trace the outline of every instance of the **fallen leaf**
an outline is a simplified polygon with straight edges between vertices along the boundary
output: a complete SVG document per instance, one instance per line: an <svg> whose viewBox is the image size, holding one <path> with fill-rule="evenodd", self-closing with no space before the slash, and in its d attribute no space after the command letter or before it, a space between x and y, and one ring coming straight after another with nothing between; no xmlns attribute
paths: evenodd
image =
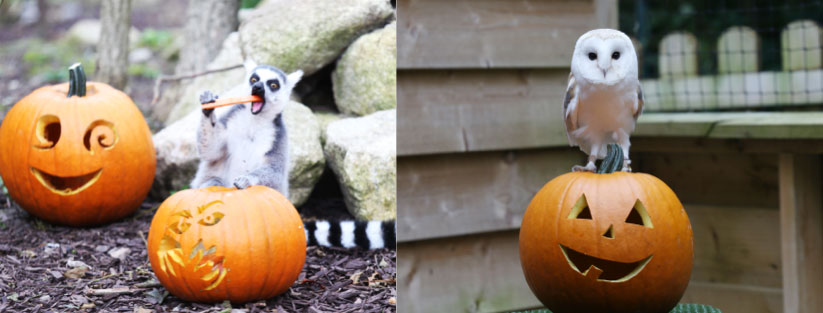
<svg viewBox="0 0 823 313"><path fill-rule="evenodd" d="M350 278L353 282L353 284L359 284L359 280L361 275L362 275L362 272L359 272L359 271L354 274L350 276Z"/></svg>
<svg viewBox="0 0 823 313"><path fill-rule="evenodd" d="M60 251L60 244L56 243L48 243L44 246L44 250L45 254L49 255L53 254L61 252Z"/></svg>
<svg viewBox="0 0 823 313"><path fill-rule="evenodd" d="M148 301L154 304L161 304L168 295L169 294L167 290L163 289L157 289L155 288L145 293L148 297Z"/></svg>
<svg viewBox="0 0 823 313"><path fill-rule="evenodd" d="M122 261L126 258L131 251L131 249L123 247L119 247L121 248L114 248L108 251L108 255L114 258L119 259Z"/></svg>
<svg viewBox="0 0 823 313"><path fill-rule="evenodd" d="M134 313L151 313L154 311L147 309L139 306L134 309Z"/></svg>
<svg viewBox="0 0 823 313"><path fill-rule="evenodd" d="M381 258L381 260L379 264L380 267L384 268L388 266L388 264L384 258Z"/></svg>
<svg viewBox="0 0 823 313"><path fill-rule="evenodd" d="M388 303L391 305L396 305L397 303L397 302L395 297L391 297L390 299L389 297Z"/></svg>
<svg viewBox="0 0 823 313"><path fill-rule="evenodd" d="M92 267L81 261L73 260L74 259L69 259L66 266L70 268L83 267L85 267L89 269L92 269Z"/></svg>
<svg viewBox="0 0 823 313"><path fill-rule="evenodd" d="M34 251L30 250L24 250L19 253L19 254L21 257L28 258L32 258L36 257L37 254Z"/></svg>
<svg viewBox="0 0 823 313"><path fill-rule="evenodd" d="M38 299L39 302L43 303L47 303L51 300L51 296L49 295L44 295L39 298Z"/></svg>
<svg viewBox="0 0 823 313"><path fill-rule="evenodd" d="M84 304L79 308L84 309L91 309L95 308L96 305L93 303L88 303Z"/></svg>
<svg viewBox="0 0 823 313"><path fill-rule="evenodd" d="M83 277L89 270L89 268L84 266L78 266L80 267L75 267L66 271L63 275L68 278L77 279Z"/></svg>

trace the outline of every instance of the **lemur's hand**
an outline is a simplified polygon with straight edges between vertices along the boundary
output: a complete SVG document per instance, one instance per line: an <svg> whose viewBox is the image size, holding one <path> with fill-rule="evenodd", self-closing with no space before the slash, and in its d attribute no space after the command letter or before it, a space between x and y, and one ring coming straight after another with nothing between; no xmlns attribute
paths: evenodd
<svg viewBox="0 0 823 313"><path fill-rule="evenodd" d="M218 98L218 96L207 90L203 92L200 96L200 102L202 106L202 104L211 103L215 102ZM214 110L215 109L202 109L203 114L207 117L209 117Z"/></svg>
<svg viewBox="0 0 823 313"><path fill-rule="evenodd" d="M258 178L247 175L243 175L236 178L233 182L234 186L238 188L239 189L244 189L250 187L250 186L258 184Z"/></svg>

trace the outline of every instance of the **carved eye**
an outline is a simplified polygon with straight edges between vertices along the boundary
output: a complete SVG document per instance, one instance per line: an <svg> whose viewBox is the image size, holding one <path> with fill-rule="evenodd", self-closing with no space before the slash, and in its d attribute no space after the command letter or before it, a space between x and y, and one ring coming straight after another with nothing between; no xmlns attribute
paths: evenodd
<svg viewBox="0 0 823 313"><path fill-rule="evenodd" d="M93 154L92 143L95 143L106 150L110 148L118 141L118 136L113 124L113 123L103 120L96 120L89 125L84 135L84 140L83 140L85 148Z"/></svg>
<svg viewBox="0 0 823 313"><path fill-rule="evenodd" d="M258 80L258 78L256 77L251 77L250 80L251 83L256 83Z"/></svg>
<svg viewBox="0 0 823 313"><path fill-rule="evenodd" d="M615 60L619 59L620 58L620 54L619 52L615 52L612 54L612 58Z"/></svg>
<svg viewBox="0 0 823 313"><path fill-rule="evenodd" d="M592 52L590 52L589 54L588 52L588 57L590 60L594 60L597 59L597 54Z"/></svg>
<svg viewBox="0 0 823 313"><path fill-rule="evenodd" d="M50 149L54 147L60 139L61 133L61 126L59 118L53 115L44 115L36 122L36 137L38 142L33 145L36 147L42 149Z"/></svg>
<svg viewBox="0 0 823 313"><path fill-rule="evenodd" d="M626 219L626 223L634 224L644 226L649 228L653 228L653 223L652 225L651 219L645 207L639 199L638 199Z"/></svg>
<svg viewBox="0 0 823 313"><path fill-rule="evenodd" d="M220 222L220 221L224 216L224 214L219 212L215 212L203 218L197 222L201 225L207 226L211 226L216 224Z"/></svg>
<svg viewBox="0 0 823 313"><path fill-rule="evenodd" d="M568 217L568 219L585 219L592 220L592 215L588 206L587 201L585 195L581 195L581 196L572 208Z"/></svg>

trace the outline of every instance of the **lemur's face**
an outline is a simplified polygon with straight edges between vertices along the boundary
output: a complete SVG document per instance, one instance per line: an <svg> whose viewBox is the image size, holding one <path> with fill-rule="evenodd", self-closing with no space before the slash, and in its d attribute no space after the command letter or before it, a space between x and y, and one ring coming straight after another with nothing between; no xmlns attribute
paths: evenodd
<svg viewBox="0 0 823 313"><path fill-rule="evenodd" d="M287 75L277 68L269 65L261 65L254 67L248 77L248 82L251 90L251 94L263 98L264 102L253 102L251 105L251 113L256 115L262 112L270 112L276 114L282 112L288 102L292 90L297 81L302 77L302 71L297 71L294 73Z"/></svg>

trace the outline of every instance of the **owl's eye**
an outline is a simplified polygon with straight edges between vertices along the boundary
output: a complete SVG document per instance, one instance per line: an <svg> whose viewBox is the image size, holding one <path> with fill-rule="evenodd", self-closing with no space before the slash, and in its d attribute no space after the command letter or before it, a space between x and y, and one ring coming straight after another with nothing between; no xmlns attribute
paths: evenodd
<svg viewBox="0 0 823 313"><path fill-rule="evenodd" d="M590 60L594 60L597 59L597 54L592 52L590 52L589 54L588 52L588 57Z"/></svg>
<svg viewBox="0 0 823 313"><path fill-rule="evenodd" d="M615 60L619 59L620 58L620 54L619 52L615 52L612 54L612 58Z"/></svg>

